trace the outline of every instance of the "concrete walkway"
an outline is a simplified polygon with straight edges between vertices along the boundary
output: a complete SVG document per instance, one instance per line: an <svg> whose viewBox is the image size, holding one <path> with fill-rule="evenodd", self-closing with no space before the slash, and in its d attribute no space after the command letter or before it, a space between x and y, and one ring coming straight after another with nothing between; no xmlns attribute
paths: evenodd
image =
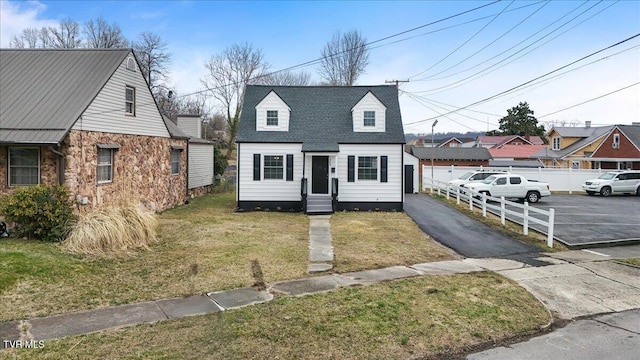
<svg viewBox="0 0 640 360"><path fill-rule="evenodd" d="M531 292L558 317L565 319L608 312L640 308L640 268L600 260L616 257L595 251L571 251L544 255L541 261L554 263L555 265L536 267L514 260L489 258L471 258L393 267L340 274L335 274L278 282L261 291L255 288L242 288L181 298L173 298L25 320L0 323L0 331L3 347L8 345L3 340L45 340L94 332L116 327L218 312L271 301L275 294L290 296L301 296L314 293L330 291L345 287L370 285L382 282L424 276L432 276L483 271L494 271L514 280ZM640 246L627 252L627 257L640 257Z"/></svg>
<svg viewBox="0 0 640 360"><path fill-rule="evenodd" d="M310 264L308 268L308 273L314 273L325 272L334 268L332 263L334 259L330 226L330 221L331 215L310 215L309 233L310 249Z"/></svg>

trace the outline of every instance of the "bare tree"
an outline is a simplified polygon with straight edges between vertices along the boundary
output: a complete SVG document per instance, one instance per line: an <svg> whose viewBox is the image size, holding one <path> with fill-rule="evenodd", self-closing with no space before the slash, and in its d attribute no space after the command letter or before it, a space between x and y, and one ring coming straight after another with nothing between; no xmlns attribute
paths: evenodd
<svg viewBox="0 0 640 360"><path fill-rule="evenodd" d="M281 72L272 73L256 79L255 83L262 85L287 86L308 86L311 82L311 76L308 72L304 71L297 72L285 71L279 71Z"/></svg>
<svg viewBox="0 0 640 360"><path fill-rule="evenodd" d="M369 52L366 43L366 39L356 30L352 30L342 34L338 32L334 34L330 42L326 44L321 53L322 57L319 72L322 77L329 85L348 86L354 85L359 76L364 72L369 62Z"/></svg>
<svg viewBox="0 0 640 360"><path fill-rule="evenodd" d="M149 32L144 32L139 35L138 40L133 43L133 48L141 67L141 70L147 81L149 86L155 95L160 87L165 87L160 83L168 79L168 66L171 61L171 54L167 51L167 47L166 43L162 41L159 35Z"/></svg>
<svg viewBox="0 0 640 360"><path fill-rule="evenodd" d="M122 34L121 27L116 23L109 24L103 17L99 17L96 19L87 21L84 25L83 31L86 36L86 47L91 48L124 48L128 46L128 42Z"/></svg>
<svg viewBox="0 0 640 360"><path fill-rule="evenodd" d="M233 146L237 133L246 85L254 78L261 77L269 68L260 49L256 49L249 43L235 44L227 48L220 54L212 57L205 65L210 72L201 82L222 105L223 109L226 113L226 117L229 133L229 141L227 153L228 158L233 150Z"/></svg>
<svg viewBox="0 0 640 360"><path fill-rule="evenodd" d="M77 48L81 46L82 42L80 35L80 27L78 23L71 19L65 19L60 23L58 27L48 27L48 35L44 36L44 32L41 32L44 47L59 48Z"/></svg>

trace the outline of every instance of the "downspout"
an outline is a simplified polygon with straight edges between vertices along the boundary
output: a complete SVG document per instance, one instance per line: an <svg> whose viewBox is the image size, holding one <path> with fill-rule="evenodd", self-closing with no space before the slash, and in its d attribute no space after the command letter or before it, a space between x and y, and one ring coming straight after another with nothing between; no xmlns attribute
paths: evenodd
<svg viewBox="0 0 640 360"><path fill-rule="evenodd" d="M57 150L52 146L48 146L48 150L59 157L57 163L58 177L58 181L59 185L64 185L64 167L65 163L64 158L64 154ZM59 146L59 144L55 146Z"/></svg>
<svg viewBox="0 0 640 360"><path fill-rule="evenodd" d="M185 165L186 170L186 174L185 193L185 200L186 202L189 198L189 139L187 139L186 142L186 167Z"/></svg>

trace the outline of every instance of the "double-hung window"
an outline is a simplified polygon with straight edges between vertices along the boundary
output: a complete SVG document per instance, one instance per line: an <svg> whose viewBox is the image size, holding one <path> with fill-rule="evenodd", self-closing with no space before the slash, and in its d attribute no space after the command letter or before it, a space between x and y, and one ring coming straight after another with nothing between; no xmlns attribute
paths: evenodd
<svg viewBox="0 0 640 360"><path fill-rule="evenodd" d="M276 110L267 110L266 125L269 126L278 126L278 111Z"/></svg>
<svg viewBox="0 0 640 360"><path fill-rule="evenodd" d="M9 186L26 186L39 184L39 163L40 153L38 148L9 148L9 164L8 168L9 172Z"/></svg>
<svg viewBox="0 0 640 360"><path fill-rule="evenodd" d="M264 169L263 167L264 174L263 179L277 179L282 180L284 175L284 166L283 155L265 155L264 158Z"/></svg>
<svg viewBox="0 0 640 360"><path fill-rule="evenodd" d="M174 175L178 175L180 172L180 160L181 150L179 149L172 149L171 152L171 174Z"/></svg>
<svg viewBox="0 0 640 360"><path fill-rule="evenodd" d="M113 159L114 149L108 148L98 148L98 155L97 176L97 180L98 184L109 183L113 181Z"/></svg>
<svg viewBox="0 0 640 360"><path fill-rule="evenodd" d="M364 111L364 121L363 125L367 127L375 127L375 111Z"/></svg>
<svg viewBox="0 0 640 360"><path fill-rule="evenodd" d="M358 180L377 180L378 170L377 157L373 156L359 156L358 159Z"/></svg>
<svg viewBox="0 0 640 360"><path fill-rule="evenodd" d="M130 86L126 86L125 93L125 114L135 116L135 88Z"/></svg>

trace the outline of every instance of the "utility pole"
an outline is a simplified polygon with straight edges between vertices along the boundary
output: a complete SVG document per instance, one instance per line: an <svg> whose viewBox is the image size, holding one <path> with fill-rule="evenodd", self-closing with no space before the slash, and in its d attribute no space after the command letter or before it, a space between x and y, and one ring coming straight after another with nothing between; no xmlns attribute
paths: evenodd
<svg viewBox="0 0 640 360"><path fill-rule="evenodd" d="M405 80L385 80L385 83L395 83L398 89L399 83L406 83L410 81L409 79Z"/></svg>

